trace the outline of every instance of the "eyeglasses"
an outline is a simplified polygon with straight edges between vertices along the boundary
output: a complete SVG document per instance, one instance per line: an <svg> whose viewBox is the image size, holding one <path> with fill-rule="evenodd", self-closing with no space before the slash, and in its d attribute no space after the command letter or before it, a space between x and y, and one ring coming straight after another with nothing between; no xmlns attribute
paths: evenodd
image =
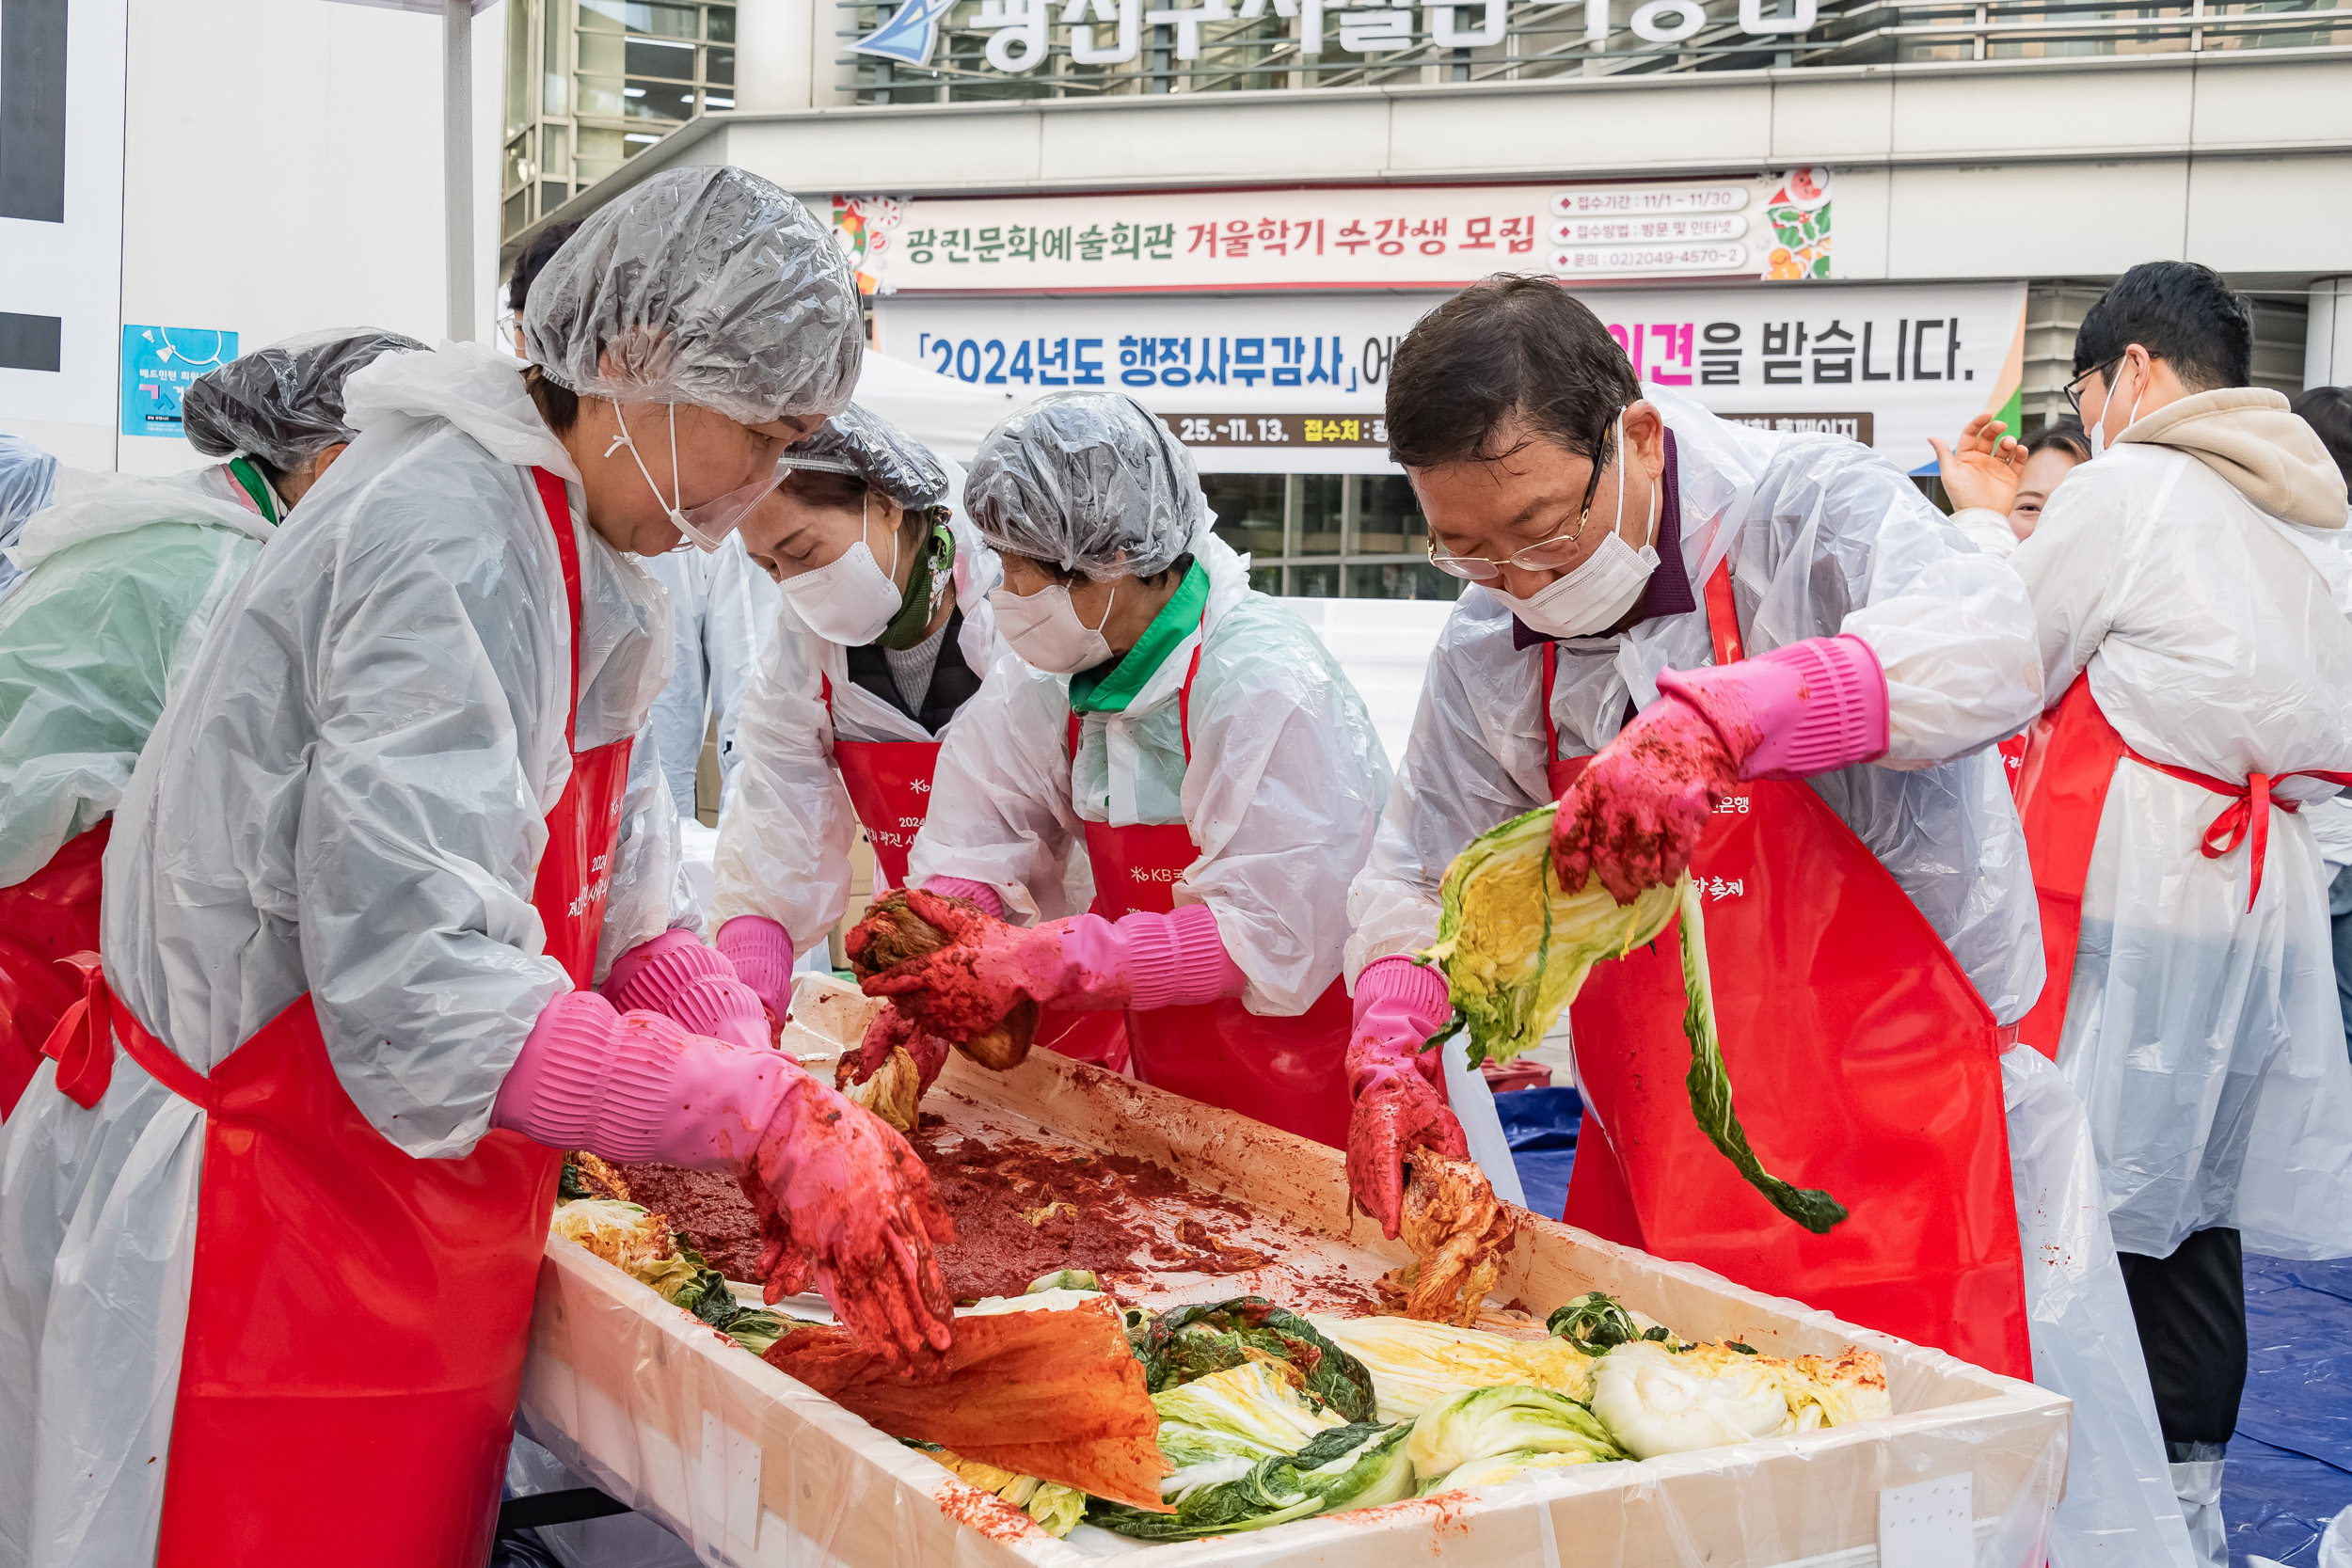
<svg viewBox="0 0 2352 1568"><path fill-rule="evenodd" d="M1553 535L1499 560L1439 553L1434 536L1426 546L1427 559L1434 567L1458 578L1482 585L1499 581L1504 565L1526 571L1556 570L1569 564L1588 520L1603 466L1596 462L1573 532L1561 535L1556 529Z"/></svg>
<svg viewBox="0 0 2352 1568"><path fill-rule="evenodd" d="M2104 383L2121 362L2122 356L2105 365L2094 366L2071 380L2063 389L2063 395L2078 423L2082 420L2081 400L2087 379L2094 374L2100 375Z"/></svg>

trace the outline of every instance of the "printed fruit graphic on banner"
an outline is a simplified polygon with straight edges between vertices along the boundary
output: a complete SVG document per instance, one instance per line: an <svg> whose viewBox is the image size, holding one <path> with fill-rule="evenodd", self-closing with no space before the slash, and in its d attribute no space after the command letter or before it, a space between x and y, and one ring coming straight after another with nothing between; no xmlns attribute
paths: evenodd
<svg viewBox="0 0 2352 1568"><path fill-rule="evenodd" d="M1821 166L1791 169L1766 201L1766 218L1772 230L1772 244L1766 247L1764 277L1770 279L1827 278L1831 273L1831 234L1830 171Z"/></svg>

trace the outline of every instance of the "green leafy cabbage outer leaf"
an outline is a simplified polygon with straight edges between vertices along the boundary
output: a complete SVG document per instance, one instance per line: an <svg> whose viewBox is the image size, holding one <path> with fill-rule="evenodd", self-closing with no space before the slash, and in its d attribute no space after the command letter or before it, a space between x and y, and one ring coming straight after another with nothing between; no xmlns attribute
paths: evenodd
<svg viewBox="0 0 2352 1568"><path fill-rule="evenodd" d="M1550 840L1555 807L1546 806L1508 820L1472 841L1454 860L1442 880L1438 941L1420 956L1442 967L1473 1067L1486 1059L1508 1061L1541 1041L1577 993L1593 965L1652 941L1675 917L1674 889L1663 886L1644 891L1629 906L1620 906L1595 877L1574 895L1560 888L1551 865Z"/></svg>
<svg viewBox="0 0 2352 1568"><path fill-rule="evenodd" d="M1157 1444L1178 1469L1208 1460L1238 1458L1254 1462L1296 1453L1326 1430L1345 1425L1345 1418L1293 1387L1287 1379L1264 1363L1253 1361L1200 1377L1151 1396L1162 1418Z"/></svg>
<svg viewBox="0 0 2352 1568"><path fill-rule="evenodd" d="M1423 1481L1443 1478L1471 1460L1516 1451L1581 1452L1598 1462L1630 1458L1589 1410L1568 1397L1539 1388L1508 1386L1471 1390L1429 1407L1415 1422L1406 1448L1417 1476Z"/></svg>
<svg viewBox="0 0 2352 1568"><path fill-rule="evenodd" d="M1084 1518L1088 1502L1087 1495L1079 1490L1056 1482L1041 1481L1025 1506L1025 1512L1043 1528L1057 1539L1067 1536Z"/></svg>
<svg viewBox="0 0 2352 1568"><path fill-rule="evenodd" d="M1148 1387L1156 1393L1200 1377L1252 1362L1278 1360L1295 1369L1306 1390L1336 1410L1347 1421L1372 1420L1376 1403L1372 1375L1360 1361L1328 1338L1307 1319L1254 1295L1220 1303L1179 1307L1157 1316L1146 1330L1138 1353L1144 1363Z"/></svg>
<svg viewBox="0 0 2352 1568"><path fill-rule="evenodd" d="M1715 1146L1774 1208L1814 1234L1824 1234L1848 1217L1848 1211L1824 1190L1802 1189L1765 1171L1733 1110L1731 1085L1722 1053L1715 1017L1700 895L1695 884L1686 873L1676 889L1682 923L1681 961L1686 988L1685 1033L1692 1053L1686 1082L1695 1119Z"/></svg>
<svg viewBox="0 0 2352 1568"><path fill-rule="evenodd" d="M1601 1292L1586 1292L1557 1307L1546 1321L1549 1334L1565 1339L1589 1355L1599 1356L1613 1346L1642 1337L1643 1329L1620 1302Z"/></svg>
<svg viewBox="0 0 2352 1568"><path fill-rule="evenodd" d="M1178 1509L1174 1515L1154 1514L1099 1499L1091 1500L1087 1521L1124 1535L1144 1540L1177 1540L1255 1530L1318 1513L1377 1506L1410 1496L1414 1477L1404 1449L1410 1428L1355 1422L1323 1432L1296 1452L1251 1462L1237 1459L1207 1461L1186 1466L1162 1481L1163 1497Z"/></svg>

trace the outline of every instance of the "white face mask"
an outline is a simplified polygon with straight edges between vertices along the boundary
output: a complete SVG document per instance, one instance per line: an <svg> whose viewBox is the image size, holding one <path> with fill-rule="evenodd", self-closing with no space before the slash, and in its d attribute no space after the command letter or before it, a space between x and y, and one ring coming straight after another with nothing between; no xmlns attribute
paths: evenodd
<svg viewBox="0 0 2352 1568"><path fill-rule="evenodd" d="M2094 422L2087 434L2093 461L2112 450L2112 444L2106 436L2106 427L2116 398L2116 388L2109 386L2107 402L2098 421ZM2141 386L2137 389L2128 416L2117 432L2119 436L2136 421L2145 389L2144 377ZM2119 362L2119 375L2122 365L2128 364L2128 360Z"/></svg>
<svg viewBox="0 0 2352 1568"><path fill-rule="evenodd" d="M1117 590L1106 599L1102 620L1089 629L1075 613L1068 586L1057 584L1025 597L1001 587L989 594L1000 633L1024 660L1041 672L1069 675L1108 661L1113 654L1103 634Z"/></svg>
<svg viewBox="0 0 2352 1568"><path fill-rule="evenodd" d="M671 465L673 473L673 495L665 501L626 428L619 402L612 404L615 420L620 433L608 447L604 455L609 458L614 451L627 447L658 502L662 504L668 520L696 547L706 553L714 552L723 541L724 531L714 533L700 528L679 505L682 495L676 459L675 436L675 404L668 405Z"/></svg>
<svg viewBox="0 0 2352 1568"><path fill-rule="evenodd" d="M1533 596L1522 599L1493 586L1489 589L1530 630L1553 638L1589 636L1604 631L1632 608L1660 562L1653 542L1635 550L1613 526L1589 558ZM1627 464L1621 414L1617 421L1618 478L1616 516L1623 519ZM1652 485L1650 536L1654 543L1659 492Z"/></svg>
<svg viewBox="0 0 2352 1568"><path fill-rule="evenodd" d="M887 571L878 562L866 541L866 509L862 504L859 540L828 565L780 579L781 592L805 624L826 641L847 646L864 646L879 637L901 609L904 596L894 581L898 551L898 532L892 531L893 560Z"/></svg>

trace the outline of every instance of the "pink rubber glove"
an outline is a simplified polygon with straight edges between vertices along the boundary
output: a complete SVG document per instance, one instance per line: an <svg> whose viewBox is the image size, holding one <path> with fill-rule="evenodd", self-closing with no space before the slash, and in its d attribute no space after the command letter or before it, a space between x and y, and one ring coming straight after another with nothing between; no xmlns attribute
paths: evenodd
<svg viewBox="0 0 2352 1568"><path fill-rule="evenodd" d="M762 916L738 916L724 923L715 936L715 948L732 963L736 976L752 989L779 1026L788 1017L794 953L789 936L779 923Z"/></svg>
<svg viewBox="0 0 2352 1568"><path fill-rule="evenodd" d="M1661 673L1661 696L1597 753L1559 804L1551 847L1562 885L1580 889L1594 873L1620 904L1629 903L1645 888L1671 882L1682 875L1717 803L1740 778L1794 778L1852 765L1883 754L1889 735L1886 686L1874 655L1861 638L1842 636L1807 640L1729 666Z"/></svg>
<svg viewBox="0 0 2352 1568"><path fill-rule="evenodd" d="M861 1040L859 1064L851 1073L850 1082L863 1085L886 1064L894 1048L906 1048L918 1071L917 1100L927 1093L943 1068L952 1046L946 1041L924 1030L897 1006L886 1006L874 1016Z"/></svg>
<svg viewBox="0 0 2352 1568"><path fill-rule="evenodd" d="M1005 911L1002 897L996 888L989 884L960 878L943 876L930 879L925 885L925 891L943 896L960 897L977 905L995 917L1002 919Z"/></svg>
<svg viewBox="0 0 2352 1568"><path fill-rule="evenodd" d="M1192 905L1166 915L1137 912L1114 923L1088 914L1025 929L946 902L927 889L909 892L909 908L950 937L949 945L876 974L863 984L866 994L889 997L922 1027L950 1039L968 1038L992 1027L1024 998L1073 1010L1134 1007L1140 1011L1240 996L1247 979L1224 949L1212 911Z"/></svg>
<svg viewBox="0 0 2352 1568"><path fill-rule="evenodd" d="M663 1014L616 1011L600 994L580 991L559 995L543 1011L500 1090L491 1121L552 1148L586 1149L611 1161L647 1161L735 1173L762 1219L765 1243L759 1265L770 1302L816 1281L842 1322L866 1344L897 1360L930 1361L950 1345L952 1307L930 1244L953 1238L953 1226L936 1201L927 1172L895 1131L815 1079L782 1053L695 1036Z"/></svg>
<svg viewBox="0 0 2352 1568"><path fill-rule="evenodd" d="M728 958L702 944L691 932L675 928L626 953L613 965L600 992L621 1011L658 1011L685 1026L690 1032L750 1047L771 1046L775 1037L761 999L739 979Z"/></svg>
<svg viewBox="0 0 2352 1568"><path fill-rule="evenodd" d="M1355 1022L1345 1060L1353 1103L1347 1142L1346 1167L1351 1195L1391 1240L1398 1234L1406 1160L1411 1150L1422 1148L1453 1159L1469 1158L1464 1131L1447 1103L1438 1052L1422 1047L1452 1016L1448 990L1442 973L1400 954L1374 961L1359 974L1354 1000Z"/></svg>
<svg viewBox="0 0 2352 1568"><path fill-rule="evenodd" d="M1695 706L1712 723L1726 750L1741 760L1740 779L1798 779L1874 760L1888 750L1890 719L1888 688L1873 648L1860 636L1842 635L1806 640L1729 665L1661 673L1659 689Z"/></svg>

